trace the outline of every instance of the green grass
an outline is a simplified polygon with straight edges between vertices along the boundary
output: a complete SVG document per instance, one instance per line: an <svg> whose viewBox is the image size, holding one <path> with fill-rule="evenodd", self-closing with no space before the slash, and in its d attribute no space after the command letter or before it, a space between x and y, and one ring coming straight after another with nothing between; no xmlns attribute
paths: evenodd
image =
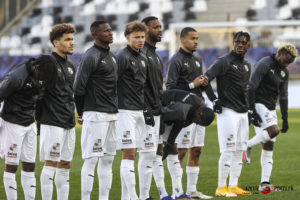
<svg viewBox="0 0 300 200"><path fill-rule="evenodd" d="M271 181L275 186L293 186L293 191L273 192L269 194L261 194L256 191L254 195L235 198L236 199L278 199L295 200L300 199L300 150L299 146L300 138L300 109L294 109L289 111L289 122L290 128L287 134L280 133L275 144L274 155L274 163ZM200 160L200 173L197 188L206 194L213 195L217 186L217 179L219 152L216 127L215 122L206 129L205 145ZM80 175L82 163L80 145L80 135L81 127L77 126L76 131L77 137L76 148L72 165L70 177L70 189L69 200L80 200ZM255 147L252 152L252 161L251 165L244 165L241 176L239 180L240 187L257 187L260 181L260 157L261 147ZM119 151L113 163L113 182L110 194L110 199L115 200L120 200L121 186L119 174L119 169L121 157ZM4 161L0 159L0 169L1 173L0 182L0 200L6 199L3 184ZM36 169L37 187L37 199L41 199L39 178L43 163L37 161ZM24 199L22 188L20 184L20 167L17 174L18 190L18 199ZM169 174L165 166L165 182L168 193L171 193L171 183ZM98 199L98 181L95 179L93 192L90 198L94 200ZM158 193L153 180L150 195L155 199L159 199ZM182 182L185 190L186 188L186 174L184 173ZM254 136L253 127L250 127L250 138ZM53 199L56 199L55 186L54 188ZM138 180L137 182L137 193L138 191ZM214 198L217 199L227 199L225 198ZM278 123L281 127L281 122Z"/></svg>

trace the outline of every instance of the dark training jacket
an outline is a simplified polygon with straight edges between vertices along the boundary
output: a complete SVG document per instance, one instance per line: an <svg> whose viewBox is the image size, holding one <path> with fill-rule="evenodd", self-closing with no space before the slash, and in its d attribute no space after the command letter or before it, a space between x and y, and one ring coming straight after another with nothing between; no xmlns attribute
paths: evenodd
<svg viewBox="0 0 300 200"><path fill-rule="evenodd" d="M51 89L46 89L44 92L43 98L37 102L37 106L36 115L38 123L48 125L57 126L63 128L69 129L75 127L75 117L74 112L75 108L73 94L73 86L75 74L75 68L73 63L68 60L61 57L53 51L52 55L58 63L58 75L55 87Z"/></svg>
<svg viewBox="0 0 300 200"><path fill-rule="evenodd" d="M105 49L99 46L95 45L88 49L82 57L77 71L74 85L74 89L76 108L79 115L82 115L83 111L93 111L109 113L118 113L117 100L117 69L118 71L117 62L115 56L111 53L109 49Z"/></svg>
<svg viewBox="0 0 300 200"><path fill-rule="evenodd" d="M216 77L217 85L218 98L222 106L229 108L239 113L243 113L248 111L249 107L248 102L247 87L251 71L251 66L249 62L234 52L233 51L217 59L209 68L205 74L211 82ZM209 97L210 99L213 97Z"/></svg>
<svg viewBox="0 0 300 200"><path fill-rule="evenodd" d="M35 59L31 59L25 63L19 65L14 68L14 70L9 73L0 84L0 101L4 100L3 109L1 113L1 117L6 121L16 124L24 126L28 126L34 122L35 107L37 99L38 99L42 85L37 81L33 77L33 73L29 62Z"/></svg>
<svg viewBox="0 0 300 200"><path fill-rule="evenodd" d="M117 55L118 71L117 94L118 92L118 108L128 110L143 110L145 106L144 95L144 85L146 80L147 72L147 61L145 57L140 53L142 52L137 52L132 49L128 46L123 49L119 51Z"/></svg>
<svg viewBox="0 0 300 200"><path fill-rule="evenodd" d="M281 67L279 63L275 58L275 54L271 55L273 56L268 56L263 58L257 62L251 75L249 83L249 91L248 89L249 96L249 100L250 108L253 109L255 108L255 103L261 103L266 106L270 110L275 110L278 97L279 99L282 115L287 118L288 100L288 83L289 73L287 68Z"/></svg>
<svg viewBox="0 0 300 200"><path fill-rule="evenodd" d="M145 102L151 109L154 115L158 115L160 114L161 104L163 89L163 66L162 62L160 58L156 53L155 50L156 48L152 46L147 43L146 42L143 48L142 47L142 52L147 58L148 63L147 72L147 77L145 85Z"/></svg>
<svg viewBox="0 0 300 200"><path fill-rule="evenodd" d="M178 89L187 91L192 92L196 94L202 98L202 91L206 90L206 93L213 99L209 99L212 101L216 98L213 92L211 85L209 84L205 87L196 87L192 89L189 88L189 84L197 77L203 74L203 71L202 60L193 54L185 52L181 47L172 57L169 64L168 68L166 86L167 89Z"/></svg>

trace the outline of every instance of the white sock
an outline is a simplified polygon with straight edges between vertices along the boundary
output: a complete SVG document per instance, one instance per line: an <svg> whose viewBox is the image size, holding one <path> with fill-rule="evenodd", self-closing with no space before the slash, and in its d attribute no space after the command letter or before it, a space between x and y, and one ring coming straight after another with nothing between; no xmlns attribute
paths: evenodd
<svg viewBox="0 0 300 200"><path fill-rule="evenodd" d="M273 151L269 151L262 149L261 156L261 163L262 171L261 182L270 182L270 178L272 170L273 162L273 157L272 159L273 153Z"/></svg>
<svg viewBox="0 0 300 200"><path fill-rule="evenodd" d="M226 181L230 170L230 166L232 154L232 152L229 152L225 151L227 152L222 152L220 158L219 157L218 170L218 187L223 187L227 185Z"/></svg>
<svg viewBox="0 0 300 200"><path fill-rule="evenodd" d="M100 156L97 170L99 185L99 200L108 200L109 198L109 192L111 188L113 174L112 169L112 165L114 158L114 156L112 155L105 155L101 157Z"/></svg>
<svg viewBox="0 0 300 200"><path fill-rule="evenodd" d="M238 180L240 176L242 168L242 151L238 150L233 152L232 156L231 161L230 173L229 186L234 187L238 185Z"/></svg>
<svg viewBox="0 0 300 200"><path fill-rule="evenodd" d="M149 194L151 185L153 168L153 164L156 156L156 152L140 152L139 155L138 167L139 183L140 199L143 200L149 198Z"/></svg>
<svg viewBox="0 0 300 200"><path fill-rule="evenodd" d="M134 160L130 160L124 159L121 161L120 174L122 176L130 197L130 199L135 200L139 199L136 193L135 187L136 183L135 177L134 164Z"/></svg>
<svg viewBox="0 0 300 200"><path fill-rule="evenodd" d="M4 172L3 176L3 180L6 194L7 200L17 200L17 186L15 178L15 175L16 177L15 173Z"/></svg>
<svg viewBox="0 0 300 200"><path fill-rule="evenodd" d="M121 200L130 200L129 190L128 192L128 190L123 176L120 174L121 182ZM121 172L121 169L120 170Z"/></svg>
<svg viewBox="0 0 300 200"><path fill-rule="evenodd" d="M256 134L253 138L248 141L247 146L251 148L260 144L263 144L270 140L271 140L271 139L267 131L265 130L261 130L260 132ZM258 131L257 128L256 131Z"/></svg>
<svg viewBox="0 0 300 200"><path fill-rule="evenodd" d="M164 180L164 168L162 160L162 156L158 155L156 155L156 158L153 165L153 176L157 187L159 192L160 198L162 198L168 195L166 191Z"/></svg>
<svg viewBox="0 0 300 200"><path fill-rule="evenodd" d="M182 182L182 176L183 172L178 158L178 154L174 155L168 155L167 160L167 164L170 175L171 175L172 183L173 194L177 197L183 194Z"/></svg>
<svg viewBox="0 0 300 200"><path fill-rule="evenodd" d="M93 187L94 177L94 170L96 165L98 161L98 157L91 157L84 160L84 163L81 170L81 199L88 200L90 199L90 195L92 191Z"/></svg>
<svg viewBox="0 0 300 200"><path fill-rule="evenodd" d="M41 191L42 199L45 200L52 200L53 186L53 179L56 168L55 167L45 166L44 166L42 170L42 172L40 177L41 187Z"/></svg>
<svg viewBox="0 0 300 200"><path fill-rule="evenodd" d="M66 200L68 199L69 191L69 175L70 169L58 168L56 170L55 180L57 195L57 200Z"/></svg>
<svg viewBox="0 0 300 200"><path fill-rule="evenodd" d="M36 189L36 182L35 173L33 172L26 172L22 170L21 173L21 183L23 188L25 200L30 200L35 199Z"/></svg>
<svg viewBox="0 0 300 200"><path fill-rule="evenodd" d="M187 180L187 192L193 192L197 191L196 186L198 181L198 177L200 169L200 168L198 165L197 167L193 166L186 166Z"/></svg>

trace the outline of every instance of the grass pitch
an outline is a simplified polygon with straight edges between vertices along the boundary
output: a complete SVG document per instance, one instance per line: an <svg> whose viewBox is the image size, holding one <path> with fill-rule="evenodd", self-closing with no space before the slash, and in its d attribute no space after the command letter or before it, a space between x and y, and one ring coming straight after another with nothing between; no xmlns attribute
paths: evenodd
<svg viewBox="0 0 300 200"><path fill-rule="evenodd" d="M287 134L280 133L275 144L273 160L274 160L273 170L271 178L271 182L276 186L282 187L283 191L279 192L272 192L268 194L263 194L257 191L258 184L260 183L261 170L260 163L260 158L261 146L256 147L252 150L251 161L251 165L244 164L239 182L240 187L249 188L254 194L250 196L243 196L233 199L259 199L296 200L300 199L300 149L299 145L300 141L300 109L289 109L289 124L290 128ZM218 162L219 156L219 149L217 135L216 123L214 122L211 126L207 127L206 132L205 145L200 160L200 172L197 187L197 189L205 194L214 195L217 185ZM81 158L80 139L81 126L76 125L76 132L77 138L75 151L70 176L70 189L69 200L80 200L80 175L83 162ZM113 162L113 179L112 188L110 192L110 200L119 200L121 196L121 183L119 174L120 168L121 155L119 151ZM0 169L1 173L0 182L0 200L6 199L3 183L3 172L5 167L4 160L0 160ZM37 190L36 199L41 199L39 178L43 164L37 160L36 168ZM18 184L18 199L23 200L24 198L23 191L20 182L20 166L16 176ZM165 182L168 193L171 193L171 179L165 163ZM98 180L95 178L93 191L91 197L92 200L98 200ZM154 199L160 199L153 179L150 194ZM184 167L184 173L182 181L184 189L186 189L186 176ZM254 130L252 126L250 128L250 138L254 136ZM136 168L136 176L137 182L136 189L138 193L138 186L137 165ZM56 199L55 185L54 187L53 199ZM214 198L217 199L229 199L227 198ZM281 120L278 125L281 127ZM279 118L282 116L278 113Z"/></svg>

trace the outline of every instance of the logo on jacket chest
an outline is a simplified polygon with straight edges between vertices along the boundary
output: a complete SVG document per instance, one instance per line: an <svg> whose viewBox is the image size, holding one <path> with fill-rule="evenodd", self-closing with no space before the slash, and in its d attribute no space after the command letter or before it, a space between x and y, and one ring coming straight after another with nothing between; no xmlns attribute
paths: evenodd
<svg viewBox="0 0 300 200"><path fill-rule="evenodd" d="M73 75L74 74L74 70L70 67L66 68L68 69L69 74Z"/></svg>
<svg viewBox="0 0 300 200"><path fill-rule="evenodd" d="M113 56L112 58L113 62L116 64L117 63L115 58Z"/></svg>
<svg viewBox="0 0 300 200"><path fill-rule="evenodd" d="M199 68L201 67L201 64L197 61L195 61L196 66Z"/></svg>
<svg viewBox="0 0 300 200"><path fill-rule="evenodd" d="M282 70L281 70L280 74L282 78L285 78L286 77L286 73Z"/></svg>
<svg viewBox="0 0 300 200"><path fill-rule="evenodd" d="M146 64L144 60L141 60L142 66L145 67L146 67Z"/></svg>

